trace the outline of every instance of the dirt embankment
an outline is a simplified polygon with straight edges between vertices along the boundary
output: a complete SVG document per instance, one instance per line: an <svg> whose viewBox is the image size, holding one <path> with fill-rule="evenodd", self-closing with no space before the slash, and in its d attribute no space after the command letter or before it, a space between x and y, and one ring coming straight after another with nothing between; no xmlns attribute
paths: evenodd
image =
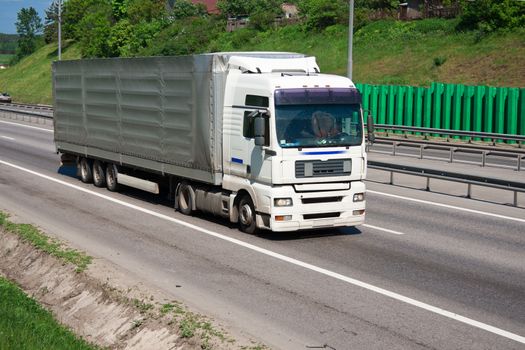
<svg viewBox="0 0 525 350"><path fill-rule="evenodd" d="M57 320L70 328L78 335L90 342L106 348L117 349L216 349L248 348L254 344L248 341L233 340L222 330L203 317L192 313L177 302L168 300L163 293L132 280L128 274L121 272L106 262L96 261L84 272L78 273L73 265L66 264L24 242L16 235L0 229L0 274L17 283L26 293L34 298L54 314Z"/></svg>

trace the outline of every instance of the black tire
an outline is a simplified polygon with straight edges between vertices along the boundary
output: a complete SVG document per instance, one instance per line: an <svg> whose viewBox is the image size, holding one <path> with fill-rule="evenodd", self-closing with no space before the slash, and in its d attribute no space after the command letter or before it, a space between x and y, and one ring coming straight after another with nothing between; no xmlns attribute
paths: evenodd
<svg viewBox="0 0 525 350"><path fill-rule="evenodd" d="M106 181L106 186L108 190L114 192L118 191L120 187L117 181L118 173L118 169L116 165L111 163L108 163L106 167L106 171L105 175Z"/></svg>
<svg viewBox="0 0 525 350"><path fill-rule="evenodd" d="M239 202L238 207L238 211L239 219L238 217L239 226L240 230L245 233L250 234L254 234L256 231L256 217L255 208L252 200L249 195L244 195Z"/></svg>
<svg viewBox="0 0 525 350"><path fill-rule="evenodd" d="M180 186L177 198L177 203L178 209L182 214L187 215L191 215L193 211L193 204L195 195L192 186L187 183L182 183Z"/></svg>
<svg viewBox="0 0 525 350"><path fill-rule="evenodd" d="M80 179L83 183L92 183L93 181L93 172L92 168L91 163L88 159L83 157L80 161L78 167L79 165L79 169Z"/></svg>
<svg viewBox="0 0 525 350"><path fill-rule="evenodd" d="M105 170L103 165L101 161L95 160L93 164L93 182L96 187L105 187L106 183Z"/></svg>

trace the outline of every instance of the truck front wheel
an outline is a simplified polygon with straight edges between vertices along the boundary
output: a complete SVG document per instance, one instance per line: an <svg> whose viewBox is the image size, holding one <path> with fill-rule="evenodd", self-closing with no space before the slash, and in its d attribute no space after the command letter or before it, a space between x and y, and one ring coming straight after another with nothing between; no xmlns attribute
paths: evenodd
<svg viewBox="0 0 525 350"><path fill-rule="evenodd" d="M96 187L103 187L106 185L106 181L104 168L101 162L97 160L95 160L93 164L93 182Z"/></svg>
<svg viewBox="0 0 525 350"><path fill-rule="evenodd" d="M79 166L80 174L80 178L83 183L91 183L93 180L93 175L92 168L88 159L83 157L80 161Z"/></svg>
<svg viewBox="0 0 525 350"><path fill-rule="evenodd" d="M238 209L240 230L245 233L252 234L256 232L256 217L255 208L252 200L249 195L244 195L239 202Z"/></svg>

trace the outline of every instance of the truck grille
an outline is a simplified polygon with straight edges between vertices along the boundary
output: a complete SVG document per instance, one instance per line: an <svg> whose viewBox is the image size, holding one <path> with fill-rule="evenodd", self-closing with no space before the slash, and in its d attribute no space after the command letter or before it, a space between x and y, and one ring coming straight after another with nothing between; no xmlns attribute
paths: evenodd
<svg viewBox="0 0 525 350"><path fill-rule="evenodd" d="M341 202L343 198L342 196L339 196L335 197L331 197L311 198L302 198L301 200L303 204L313 204L324 203L337 202Z"/></svg>
<svg viewBox="0 0 525 350"><path fill-rule="evenodd" d="M331 213L327 213L311 214L304 214L303 217L306 220L318 219L335 218L340 217L340 212L335 212Z"/></svg>
<svg viewBox="0 0 525 350"><path fill-rule="evenodd" d="M335 159L323 161L319 160L305 161L295 161L295 173L297 178L314 177L320 177L341 176L350 175L351 173L352 164L351 159Z"/></svg>

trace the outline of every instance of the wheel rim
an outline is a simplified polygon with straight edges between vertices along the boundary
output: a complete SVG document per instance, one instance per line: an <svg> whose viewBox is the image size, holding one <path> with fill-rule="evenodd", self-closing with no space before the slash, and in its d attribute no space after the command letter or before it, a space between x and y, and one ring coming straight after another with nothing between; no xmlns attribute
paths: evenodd
<svg viewBox="0 0 525 350"><path fill-rule="evenodd" d="M190 198L190 193L188 188L187 187L183 187L183 188L181 191L179 198L179 205L182 210L185 210L189 208Z"/></svg>
<svg viewBox="0 0 525 350"><path fill-rule="evenodd" d="M250 226L252 224L253 220L253 213L251 207L249 203L245 203L241 206L240 211L240 220L242 224L246 226Z"/></svg>
<svg viewBox="0 0 525 350"><path fill-rule="evenodd" d="M106 183L105 170L103 166L99 161L95 161L93 165L93 181L96 186L101 187L105 185L106 185Z"/></svg>
<svg viewBox="0 0 525 350"><path fill-rule="evenodd" d="M93 174L95 183L99 183L101 179L100 173L99 170L99 166L94 166L94 169Z"/></svg>

